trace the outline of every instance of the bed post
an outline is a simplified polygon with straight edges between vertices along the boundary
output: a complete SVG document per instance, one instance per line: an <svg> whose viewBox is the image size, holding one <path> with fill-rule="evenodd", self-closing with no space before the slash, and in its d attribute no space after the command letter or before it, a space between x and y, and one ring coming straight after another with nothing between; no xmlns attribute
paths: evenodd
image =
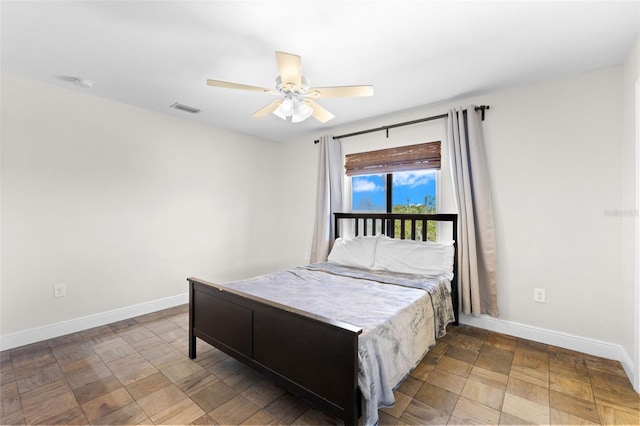
<svg viewBox="0 0 640 426"><path fill-rule="evenodd" d="M189 320L188 343L188 350L190 359L196 359L196 337L194 333L194 313L195 307L193 302L194 300L194 283L190 280L188 280L189 284Z"/></svg>
<svg viewBox="0 0 640 426"><path fill-rule="evenodd" d="M350 383L349 385L348 400L345 405L344 410L344 418L345 426L350 425L356 426L361 413L361 395L358 383L359 365L358 351L359 345L358 341L359 339L359 334L353 335L352 342L353 353L352 364L353 369L349 373L350 378L349 379Z"/></svg>
<svg viewBox="0 0 640 426"><path fill-rule="evenodd" d="M453 265L454 277L452 281L451 292L452 301L452 305L454 312L454 325L459 326L459 293L458 288L459 282L458 259L459 252L458 247L459 241L457 231L457 216L456 214L452 221L452 228L453 236L455 241L454 248L454 258Z"/></svg>

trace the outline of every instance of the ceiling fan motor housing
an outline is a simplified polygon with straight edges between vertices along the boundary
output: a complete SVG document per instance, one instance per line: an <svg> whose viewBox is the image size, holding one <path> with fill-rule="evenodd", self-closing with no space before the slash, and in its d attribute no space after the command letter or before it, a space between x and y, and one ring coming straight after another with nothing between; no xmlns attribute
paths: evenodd
<svg viewBox="0 0 640 426"><path fill-rule="evenodd" d="M301 95L306 95L310 84L309 80L305 77L301 75L301 87L296 87L296 85L292 83L283 83L280 75L276 79L276 89L283 94L294 93Z"/></svg>

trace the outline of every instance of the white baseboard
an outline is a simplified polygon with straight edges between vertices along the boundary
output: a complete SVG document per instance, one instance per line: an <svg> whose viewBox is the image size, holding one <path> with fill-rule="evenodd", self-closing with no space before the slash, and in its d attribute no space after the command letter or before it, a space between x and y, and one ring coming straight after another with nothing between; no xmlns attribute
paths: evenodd
<svg viewBox="0 0 640 426"><path fill-rule="evenodd" d="M552 345L588 354L600 357L619 361L622 365L631 382L634 383L633 363L631 358L621 345L611 343L546 329L508 321L493 317L483 315L479 317L460 315L459 323L530 340Z"/></svg>
<svg viewBox="0 0 640 426"><path fill-rule="evenodd" d="M184 304L188 303L188 293L183 293L178 295L104 312L31 329L7 335L0 336L0 350L5 350L61 336L72 333L138 316Z"/></svg>

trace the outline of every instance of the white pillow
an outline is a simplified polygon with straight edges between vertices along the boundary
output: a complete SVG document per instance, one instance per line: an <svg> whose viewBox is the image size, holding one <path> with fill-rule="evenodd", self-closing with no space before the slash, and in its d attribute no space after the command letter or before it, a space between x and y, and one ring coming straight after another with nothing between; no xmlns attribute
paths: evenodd
<svg viewBox="0 0 640 426"><path fill-rule="evenodd" d="M454 246L454 241L440 242L429 242L395 239L380 236L375 252L374 269L421 275L443 276L451 280L453 276Z"/></svg>
<svg viewBox="0 0 640 426"><path fill-rule="evenodd" d="M351 239L337 238L328 257L329 262L347 266L369 269L373 268L376 248L377 237L373 236L359 236Z"/></svg>

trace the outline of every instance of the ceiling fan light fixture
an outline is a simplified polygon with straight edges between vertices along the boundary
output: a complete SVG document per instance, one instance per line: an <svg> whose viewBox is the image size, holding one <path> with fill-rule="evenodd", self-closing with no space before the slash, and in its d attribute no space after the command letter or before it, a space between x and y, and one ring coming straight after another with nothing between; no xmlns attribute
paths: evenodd
<svg viewBox="0 0 640 426"><path fill-rule="evenodd" d="M277 108L277 109L273 111L273 114L284 120L288 119L287 118L287 115L283 114L283 112L279 109L281 108Z"/></svg>
<svg viewBox="0 0 640 426"><path fill-rule="evenodd" d="M280 104L272 113L284 120L286 120L288 116L292 115L293 107L293 100L288 97L287 96Z"/></svg>
<svg viewBox="0 0 640 426"><path fill-rule="evenodd" d="M293 100L289 98L285 98L287 99L284 99L279 108L284 115L287 116L291 115L291 114L294 109L295 105Z"/></svg>
<svg viewBox="0 0 640 426"><path fill-rule="evenodd" d="M310 117L313 113L313 109L308 105L302 101L297 101L294 106L294 109L292 115L292 122L294 123L303 121Z"/></svg>
<svg viewBox="0 0 640 426"><path fill-rule="evenodd" d="M287 119L287 116L282 113L282 111L280 111L280 108L278 108L273 111L273 115L275 115L285 120Z"/></svg>
<svg viewBox="0 0 640 426"><path fill-rule="evenodd" d="M296 98L289 95L288 94L282 102L272 113L285 121L290 116L293 123L304 121L313 114L313 109L301 99Z"/></svg>

